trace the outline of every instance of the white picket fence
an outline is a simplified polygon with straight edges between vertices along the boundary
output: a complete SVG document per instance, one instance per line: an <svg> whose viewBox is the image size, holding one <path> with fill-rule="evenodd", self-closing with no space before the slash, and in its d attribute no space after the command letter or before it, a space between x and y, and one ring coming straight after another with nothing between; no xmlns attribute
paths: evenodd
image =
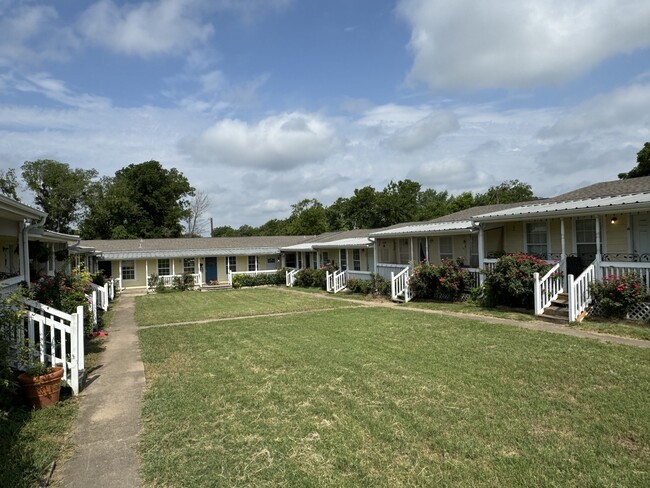
<svg viewBox="0 0 650 488"><path fill-rule="evenodd" d="M172 288L174 284L176 278L182 279L184 275L161 275L157 276L158 280L164 287L168 288ZM191 287L195 288L200 288L202 285L202 277L201 273L196 273L192 274L191 273L192 281ZM147 277L147 292L151 291L155 288L150 283L151 277Z"/></svg>
<svg viewBox="0 0 650 488"><path fill-rule="evenodd" d="M573 275L568 275L569 318L569 322L576 322L583 312L585 312L591 303L592 298L589 285L596 281L596 269L593 262L582 273L578 278L574 279Z"/></svg>
<svg viewBox="0 0 650 488"><path fill-rule="evenodd" d="M26 309L24 317L24 327L18 328L14 344L19 348L30 343L35 349L35 359L49 366L61 366L64 370L64 378L76 396L80 390L80 376L85 367L84 362L84 306L77 307L77 312L73 314L67 314L56 309L28 299L23 299ZM20 368L21 364L16 364Z"/></svg>
<svg viewBox="0 0 650 488"><path fill-rule="evenodd" d="M546 307L550 306L552 301L556 299L560 293L564 291L563 285L564 281L562 273L563 265L564 261L556 264L541 278L538 272L533 274L534 280L534 307L536 315L542 315Z"/></svg>
<svg viewBox="0 0 650 488"><path fill-rule="evenodd" d="M100 286L93 283L91 283L92 288L96 293L96 301L97 307L102 309L104 311L108 310L109 301L111 300L110 296L109 287L109 282L107 281L104 286Z"/></svg>

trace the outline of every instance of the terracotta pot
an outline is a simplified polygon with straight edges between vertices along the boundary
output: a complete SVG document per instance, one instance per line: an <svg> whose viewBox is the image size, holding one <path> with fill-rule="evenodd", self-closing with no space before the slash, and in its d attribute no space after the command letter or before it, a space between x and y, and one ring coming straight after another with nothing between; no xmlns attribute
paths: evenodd
<svg viewBox="0 0 650 488"><path fill-rule="evenodd" d="M18 376L18 380L22 388L25 401L28 406L40 409L58 402L61 385L61 381L64 371L62 367L54 367L49 374L34 377L24 372Z"/></svg>

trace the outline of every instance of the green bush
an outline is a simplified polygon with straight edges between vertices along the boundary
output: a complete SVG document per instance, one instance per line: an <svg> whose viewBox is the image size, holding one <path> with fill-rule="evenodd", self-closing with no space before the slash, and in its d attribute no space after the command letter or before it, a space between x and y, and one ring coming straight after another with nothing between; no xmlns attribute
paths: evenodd
<svg viewBox="0 0 650 488"><path fill-rule="evenodd" d="M286 282L286 270L282 269L274 273L264 273L256 275L248 275L238 274L233 277L232 282L233 289L234 288L262 286L277 285L284 285Z"/></svg>
<svg viewBox="0 0 650 488"><path fill-rule="evenodd" d="M316 269L306 268L299 271L296 275L294 286L308 288L319 288L326 289L326 269Z"/></svg>
<svg viewBox="0 0 650 488"><path fill-rule="evenodd" d="M607 276L603 280L591 284L590 289L593 295L594 302L598 304L601 312L604 316L609 317L624 318L626 315L630 306L646 299L647 292L643 280L637 273L617 277L613 275Z"/></svg>
<svg viewBox="0 0 650 488"><path fill-rule="evenodd" d="M485 291L483 304L487 306L494 306L501 305L513 307L521 307L530 309L534 308L534 279L533 275L536 271L541 275L547 274L551 267L547 262L534 256L519 253L515 254L502 256L497 262L492 270L486 274L484 285Z"/></svg>
<svg viewBox="0 0 650 488"><path fill-rule="evenodd" d="M347 288L350 292L362 294L369 294L373 292L372 285L370 281L359 279L349 279L347 282Z"/></svg>
<svg viewBox="0 0 650 488"><path fill-rule="evenodd" d="M173 281L173 288L178 291L186 291L194 288L194 279L192 273L183 273L182 275L178 275L174 276Z"/></svg>
<svg viewBox="0 0 650 488"><path fill-rule="evenodd" d="M390 296L391 292L391 287L390 282L381 276L373 273L371 276L371 287L377 295L386 296Z"/></svg>

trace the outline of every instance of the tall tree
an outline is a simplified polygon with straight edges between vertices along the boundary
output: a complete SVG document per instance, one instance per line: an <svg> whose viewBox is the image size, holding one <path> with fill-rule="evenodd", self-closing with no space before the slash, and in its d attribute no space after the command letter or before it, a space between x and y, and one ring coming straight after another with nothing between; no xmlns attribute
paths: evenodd
<svg viewBox="0 0 650 488"><path fill-rule="evenodd" d="M637 154L637 166L628 172L618 174L618 179L627 179L645 176L650 176L650 142L646 142L641 150Z"/></svg>
<svg viewBox="0 0 650 488"><path fill-rule="evenodd" d="M329 230L326 212L322 204L317 199L304 199L292 206L292 213L289 219L288 229L291 235L305 235L320 234Z"/></svg>
<svg viewBox="0 0 650 488"><path fill-rule="evenodd" d="M186 233L187 237L200 237L207 229L207 222L203 217L209 208L210 202L208 194L199 190L189 202L188 213L185 219Z"/></svg>
<svg viewBox="0 0 650 488"><path fill-rule="evenodd" d="M71 169L68 164L52 160L26 161L22 166L22 176L28 187L35 195L35 203L41 207L48 214L45 224L46 228L59 232L73 232L73 224L76 224L80 215L82 202L84 198L84 193L91 182L98 174L96 170Z"/></svg>
<svg viewBox="0 0 650 488"><path fill-rule="evenodd" d="M0 193L17 201L19 201L19 198L17 194L18 182L15 169L9 169L5 171L0 169Z"/></svg>
<svg viewBox="0 0 650 488"><path fill-rule="evenodd" d="M149 161L138 164L132 164L116 172L114 177L104 181L106 187L92 189L101 199L92 204L81 228L83 237L87 239L146 238L179 237L183 234L182 221L188 217L189 197L194 195L194 189L183 174L174 168L167 170L157 161Z"/></svg>
<svg viewBox="0 0 650 488"><path fill-rule="evenodd" d="M535 199L531 185L515 179L516 180L508 180L489 188L485 194L476 194L474 204L477 205L503 204L529 201Z"/></svg>
<svg viewBox="0 0 650 488"><path fill-rule="evenodd" d="M380 222L375 222L374 227L379 227L388 226L403 222L412 221L416 219L418 207L418 196L421 187L420 183L407 179L406 180L395 182L391 181L381 193L378 200L378 209L377 216Z"/></svg>
<svg viewBox="0 0 650 488"><path fill-rule="evenodd" d="M418 193L418 206L416 216L416 220L420 221L427 220L431 220L445 215L449 213L449 207L448 202L449 196L447 191L439 192L433 189L427 189Z"/></svg>

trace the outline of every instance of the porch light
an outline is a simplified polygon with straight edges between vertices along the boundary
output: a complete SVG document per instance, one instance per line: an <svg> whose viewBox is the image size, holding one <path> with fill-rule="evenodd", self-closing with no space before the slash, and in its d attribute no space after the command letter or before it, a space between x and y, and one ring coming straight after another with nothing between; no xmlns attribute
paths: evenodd
<svg viewBox="0 0 650 488"><path fill-rule="evenodd" d="M618 220L616 216L613 216L611 219L611 224L615 224L617 221Z"/></svg>

